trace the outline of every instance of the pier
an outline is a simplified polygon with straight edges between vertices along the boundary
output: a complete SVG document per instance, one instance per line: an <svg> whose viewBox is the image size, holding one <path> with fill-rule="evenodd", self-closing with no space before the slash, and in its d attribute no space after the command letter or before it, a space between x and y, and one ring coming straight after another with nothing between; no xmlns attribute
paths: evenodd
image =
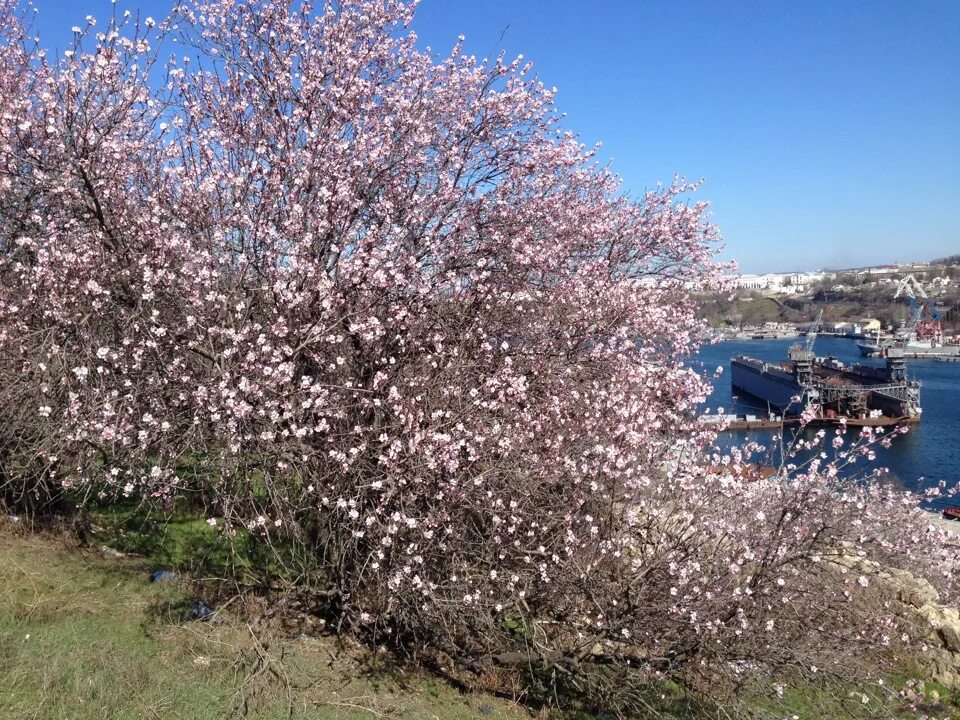
<svg viewBox="0 0 960 720"><path fill-rule="evenodd" d="M722 432L745 432L759 430L772 430L784 428L797 428L802 425L799 417L784 417L762 418L752 415L737 415L705 415L700 417L701 424L715 428ZM815 417L808 422L806 427L894 427L919 423L919 417L902 416L898 417L878 416L880 417L849 418L829 417Z"/></svg>

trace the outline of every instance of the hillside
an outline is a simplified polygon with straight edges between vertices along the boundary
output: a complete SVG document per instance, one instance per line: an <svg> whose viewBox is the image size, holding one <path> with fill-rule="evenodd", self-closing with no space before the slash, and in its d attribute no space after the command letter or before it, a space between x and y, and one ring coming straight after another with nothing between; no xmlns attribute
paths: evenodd
<svg viewBox="0 0 960 720"><path fill-rule="evenodd" d="M877 318L886 326L896 326L908 319L911 310L904 298L894 299L899 281L909 273L905 271L879 275L869 272L848 271L830 274L803 287L802 293L792 284L764 290L738 289L730 296L709 296L702 298L701 315L715 327L732 327L761 324L766 322L809 323L823 310L823 322L854 322L867 318ZM910 270L923 283L930 298L941 315L945 330L960 329L960 265L951 257L929 264L924 271Z"/></svg>
<svg viewBox="0 0 960 720"><path fill-rule="evenodd" d="M105 556L100 551L72 549L55 537L22 537L0 530L0 718L111 720L122 718L162 718L166 720L205 720L228 717L259 719L344 720L379 718L438 718L454 720L529 717L518 705L482 694L465 694L426 676L385 669L373 658L352 652L326 637L290 636L274 626L259 624L234 607L222 611L223 623L190 621L188 601L197 590L189 584L149 583L150 563L142 558Z"/></svg>
<svg viewBox="0 0 960 720"><path fill-rule="evenodd" d="M105 547L81 549L62 536L17 534L0 526L0 718L111 720L123 718L162 718L166 720L208 720L212 718L247 718L261 720L464 720L537 718L541 720L613 720L608 712L537 710L503 698L504 686L497 687L499 696L457 689L447 681L387 663L321 633L292 632L283 622L262 622L264 606L249 598L227 602L217 610L222 622L199 622L189 618L189 600L205 590L201 582L149 583L148 574L157 564L148 558L122 555ZM960 707L948 703L942 686L893 674L883 686L826 690L810 688L789 690L783 697L755 698L753 718L862 718L959 717ZM721 717L667 685L650 694L650 714L622 720L652 717L668 720ZM490 678L491 688L504 679Z"/></svg>

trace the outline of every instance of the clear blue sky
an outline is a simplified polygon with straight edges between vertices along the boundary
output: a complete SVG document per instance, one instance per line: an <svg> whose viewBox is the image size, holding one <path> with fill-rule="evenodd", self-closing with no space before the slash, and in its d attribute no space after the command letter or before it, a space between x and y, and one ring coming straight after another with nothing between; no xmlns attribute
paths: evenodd
<svg viewBox="0 0 960 720"><path fill-rule="evenodd" d="M960 0L813 1L763 0L736 2L649 0L421 0L415 28L423 44L444 55L462 33L469 53L491 57L501 50L531 59L544 84L558 87L557 105L568 114L568 125L587 144L603 142L602 157L610 158L628 190L638 193L677 174L708 181L700 194L713 202L713 218L726 238L724 257L738 259L744 272L781 271L921 260L960 252L957 212L960 208ZM70 37L69 28L89 12L104 20L110 12L110 0L35 0L45 46L64 46ZM172 3L167 0L118 0L117 6L162 17Z"/></svg>

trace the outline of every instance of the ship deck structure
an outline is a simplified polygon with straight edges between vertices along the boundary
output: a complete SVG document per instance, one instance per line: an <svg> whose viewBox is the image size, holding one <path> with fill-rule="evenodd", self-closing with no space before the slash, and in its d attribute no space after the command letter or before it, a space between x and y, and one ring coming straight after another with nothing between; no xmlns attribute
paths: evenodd
<svg viewBox="0 0 960 720"><path fill-rule="evenodd" d="M778 418L787 425L805 415L815 424L889 425L919 422L922 412L919 395L920 385L907 377L904 353L900 348L888 348L885 354L885 364L880 367L860 364L846 365L831 357L816 357L811 342L791 346L786 362L769 362L746 356L739 356L731 360L731 383L734 390L751 396L767 406L769 415L754 422L734 420L734 425L744 424L743 429L751 429Z"/></svg>

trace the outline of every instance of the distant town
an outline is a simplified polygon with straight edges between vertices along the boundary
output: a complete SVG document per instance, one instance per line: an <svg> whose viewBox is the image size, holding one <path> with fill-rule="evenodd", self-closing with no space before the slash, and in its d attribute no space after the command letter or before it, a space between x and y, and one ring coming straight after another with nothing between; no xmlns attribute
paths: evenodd
<svg viewBox="0 0 960 720"><path fill-rule="evenodd" d="M917 293L929 312L935 312L942 322L944 333L951 336L960 332L960 254L924 263L891 264L859 268L737 275L729 278L733 290L728 296L705 298L702 312L714 327L728 335L779 336L802 332L822 311L822 319L819 329L823 333L859 336L881 330L890 331L908 322L915 307L909 299L909 293ZM908 280L909 292L904 292L904 282Z"/></svg>
<svg viewBox="0 0 960 720"><path fill-rule="evenodd" d="M867 283L888 284L896 284L900 279L908 274L913 274L928 281L932 287L941 288L960 283L960 255L953 264L946 264L949 259L932 263L889 264L880 266L839 270L819 270L804 272L753 274L736 275L734 281L738 289L767 291L772 294L802 294L815 285L828 281L836 281L840 278L849 279L860 285ZM952 268L959 272L951 273Z"/></svg>

